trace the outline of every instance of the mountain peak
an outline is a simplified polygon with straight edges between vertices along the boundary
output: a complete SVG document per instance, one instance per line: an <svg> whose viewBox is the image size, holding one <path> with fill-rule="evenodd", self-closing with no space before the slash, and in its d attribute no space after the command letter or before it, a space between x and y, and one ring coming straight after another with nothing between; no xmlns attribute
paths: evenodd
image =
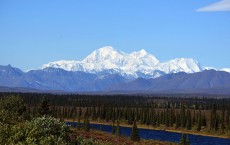
<svg viewBox="0 0 230 145"><path fill-rule="evenodd" d="M167 63L168 63L170 68L172 68L172 66L177 66L174 70L175 72L173 73L178 72L185 72L189 73L200 72L202 70L203 70L201 66L198 61L192 58L176 58L176 59L168 61Z"/></svg>
<svg viewBox="0 0 230 145"><path fill-rule="evenodd" d="M141 49L138 53L143 54L147 54L146 50L145 49Z"/></svg>
<svg viewBox="0 0 230 145"><path fill-rule="evenodd" d="M139 50L141 51L134 52L129 55L131 55L135 57L136 58L143 57L147 55L148 53L143 49Z"/></svg>
<svg viewBox="0 0 230 145"><path fill-rule="evenodd" d="M111 46L105 46L103 47L102 47L96 50L96 51L105 52L114 51L118 51Z"/></svg>
<svg viewBox="0 0 230 145"><path fill-rule="evenodd" d="M143 49L142 49L139 51L131 53L131 55L137 58L146 56L148 53Z"/></svg>
<svg viewBox="0 0 230 145"><path fill-rule="evenodd" d="M100 48L94 51L83 60L84 63L103 63L105 61L113 60L123 57L123 54L119 51L118 51L112 47L110 46L107 46Z"/></svg>

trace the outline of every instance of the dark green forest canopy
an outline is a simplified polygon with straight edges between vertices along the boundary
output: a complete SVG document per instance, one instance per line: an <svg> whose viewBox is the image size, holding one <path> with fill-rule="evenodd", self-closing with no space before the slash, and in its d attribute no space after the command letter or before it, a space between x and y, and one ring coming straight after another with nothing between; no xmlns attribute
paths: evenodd
<svg viewBox="0 0 230 145"><path fill-rule="evenodd" d="M109 107L118 107L141 108L146 108L154 106L155 107L160 108L171 107L176 108L180 108L181 104L183 104L189 108L194 108L198 109L199 108L203 110L207 110L211 108L212 104L216 104L217 106L217 110L221 109L223 105L228 106L229 106L230 102L230 98L223 98L206 96L188 97L177 97L173 95L172 97L155 96L149 95L97 95L75 94L56 94L34 93L0 93L1 98L5 96L14 95L18 95L22 97L26 103L32 106L37 105L40 101L42 97L47 97L50 102L51 107L52 106L63 106L86 107L96 107L100 106Z"/></svg>
<svg viewBox="0 0 230 145"><path fill-rule="evenodd" d="M224 98L204 96L190 97L173 96L173 97L134 95L98 95L76 94L59 94L25 93L0 93L0 98L6 98L10 96L20 96L25 102L27 104L26 111L27 116L31 116L50 115L55 118L58 118L62 120L71 120L79 122L86 118L92 121L115 122L119 121L119 122L132 125L135 119L138 125L141 124L154 127L164 127L174 129L203 131L223 134L230 135L230 98Z"/></svg>

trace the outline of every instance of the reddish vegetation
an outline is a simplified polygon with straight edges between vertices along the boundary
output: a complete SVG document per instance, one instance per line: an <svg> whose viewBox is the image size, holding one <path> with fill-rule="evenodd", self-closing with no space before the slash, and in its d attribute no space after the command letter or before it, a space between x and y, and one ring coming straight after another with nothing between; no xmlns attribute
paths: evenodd
<svg viewBox="0 0 230 145"><path fill-rule="evenodd" d="M133 145L137 143L132 141L129 138L125 137L118 137L114 135L112 135L108 133L103 132L94 130L93 130L89 132L81 131L75 131L76 135L79 136L81 135L82 136L85 138L89 139L92 138L94 140L100 141L102 142L109 143L113 145ZM138 145L169 145L171 144L172 145L176 143L163 142L161 141L147 140L140 140L142 141L138 142Z"/></svg>

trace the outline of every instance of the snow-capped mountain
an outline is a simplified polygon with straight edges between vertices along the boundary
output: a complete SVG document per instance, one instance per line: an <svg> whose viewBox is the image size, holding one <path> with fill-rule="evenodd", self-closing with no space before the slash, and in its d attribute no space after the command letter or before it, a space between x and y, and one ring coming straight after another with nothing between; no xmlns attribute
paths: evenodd
<svg viewBox="0 0 230 145"><path fill-rule="evenodd" d="M223 68L219 70L222 71L229 72L230 74L230 68Z"/></svg>
<svg viewBox="0 0 230 145"><path fill-rule="evenodd" d="M153 55L148 53L143 49L138 52L134 52L130 54L125 53L117 50L110 46L106 46L101 48L94 51L84 59L81 61L66 61L66 60L51 62L42 66L42 68L52 67L55 68L61 68L68 71L83 71L89 73L95 73L95 74L104 72L112 74L119 74L128 78L136 78L140 77L149 78L155 78L165 74L175 73L179 72L183 72L190 73L199 72L203 70L199 63L195 60L190 58L179 58L165 62L161 62Z"/></svg>

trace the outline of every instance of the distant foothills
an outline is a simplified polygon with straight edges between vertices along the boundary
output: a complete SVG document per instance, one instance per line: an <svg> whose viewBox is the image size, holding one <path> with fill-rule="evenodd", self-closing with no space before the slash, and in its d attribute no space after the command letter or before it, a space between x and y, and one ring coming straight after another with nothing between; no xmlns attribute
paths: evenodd
<svg viewBox="0 0 230 145"><path fill-rule="evenodd" d="M199 64L199 62L191 58L179 58L165 62L161 62L153 55L149 54L144 50L143 50L129 54L119 51L109 46L107 46L94 51L82 61L61 61L53 62L43 65L41 69L33 70L26 72L21 71L21 70L10 65L6 66L0 66L0 91L23 91L27 92L36 91L74 92L93 92L116 93L137 93L135 92L144 93L197 93L220 94L230 94L230 76L229 69L225 68L226 69L217 70L213 68L204 67Z"/></svg>

